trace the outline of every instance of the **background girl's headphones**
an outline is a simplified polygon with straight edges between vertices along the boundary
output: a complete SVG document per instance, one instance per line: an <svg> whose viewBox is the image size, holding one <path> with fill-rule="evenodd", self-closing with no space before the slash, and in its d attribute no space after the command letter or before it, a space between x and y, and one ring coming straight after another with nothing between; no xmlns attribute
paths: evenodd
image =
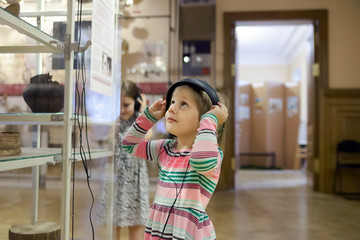
<svg viewBox="0 0 360 240"><path fill-rule="evenodd" d="M186 78L175 83L170 87L167 93L166 100L166 110L169 108L171 101L172 94L176 87L183 85L188 85L196 89L198 89L203 91L207 93L211 100L213 105L217 105L218 101L219 103L219 98L214 88L211 86L206 82L202 80L191 78Z"/></svg>
<svg viewBox="0 0 360 240"><path fill-rule="evenodd" d="M140 110L141 105L138 101L138 99L142 100L141 95L139 95L143 92L142 91L139 87L138 89L138 92L135 98L134 110L136 111L136 112Z"/></svg>

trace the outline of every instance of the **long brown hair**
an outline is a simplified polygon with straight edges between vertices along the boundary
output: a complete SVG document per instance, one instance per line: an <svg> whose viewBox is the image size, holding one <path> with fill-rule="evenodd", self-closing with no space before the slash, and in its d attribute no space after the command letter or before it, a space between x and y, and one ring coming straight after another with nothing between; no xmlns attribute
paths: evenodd
<svg viewBox="0 0 360 240"><path fill-rule="evenodd" d="M126 96L129 97L133 98L136 102L136 97L137 97L139 93L139 89L135 83L131 81L126 80L122 82L121 89L121 96L124 97Z"/></svg>

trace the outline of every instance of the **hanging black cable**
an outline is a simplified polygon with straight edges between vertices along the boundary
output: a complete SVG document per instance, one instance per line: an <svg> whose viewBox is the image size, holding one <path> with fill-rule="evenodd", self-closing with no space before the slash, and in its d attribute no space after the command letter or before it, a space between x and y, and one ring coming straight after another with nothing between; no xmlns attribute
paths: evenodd
<svg viewBox="0 0 360 240"><path fill-rule="evenodd" d="M174 183L175 189L175 198L171 206L167 217L162 231L159 239L161 239L163 236L172 211L179 196L183 187L184 182L187 174L188 169L190 165L190 162L188 162L187 167L184 174L181 184L178 192L178 184L176 184L176 182L164 172L162 170L159 163L159 159L160 155L164 152L166 152L166 150L164 149L158 154L157 159L157 163L159 171L166 177ZM174 143L174 145L170 147L172 148L176 145Z"/></svg>
<svg viewBox="0 0 360 240"><path fill-rule="evenodd" d="M76 151L75 150L76 130L79 129L79 152L86 175L87 184L91 197L91 206L89 212L89 219L92 231L92 239L94 239L94 228L92 218L92 211L94 204L94 196L90 185L91 171L92 162L89 142L88 137L87 119L86 100L86 79L85 56L85 52L80 51L81 38L82 12L82 0L78 0L77 27L77 33L78 39L75 40L78 44L78 49L74 55L74 59L76 64L75 79L75 104L74 109L75 111L73 116L75 121L73 131L73 143L73 162L72 169L73 173L72 176L73 180L72 199L72 239L74 239L74 228L75 222L74 218L75 214L75 168L76 162L75 155ZM84 147L83 142L83 130L85 133L86 147ZM83 85L81 91L79 89L79 84ZM87 156L85 148L87 149L88 157ZM89 167L88 164L87 159L89 159Z"/></svg>

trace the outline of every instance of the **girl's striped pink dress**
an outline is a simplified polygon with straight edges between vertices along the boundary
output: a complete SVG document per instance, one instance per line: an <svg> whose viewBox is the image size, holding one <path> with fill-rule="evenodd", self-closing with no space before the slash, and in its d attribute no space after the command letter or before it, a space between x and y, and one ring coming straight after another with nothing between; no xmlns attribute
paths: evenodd
<svg viewBox="0 0 360 240"><path fill-rule="evenodd" d="M147 221L144 239L184 239L189 240L193 239L210 240L216 239L214 227L205 210L218 182L220 174L220 168L223 155L222 150L218 147L216 131L217 123L217 118L211 114L205 114L201 117L200 124L193 148L180 151L175 150L176 140L169 139L149 141L143 140L146 133L157 121L146 109L137 119L126 135L122 142L123 149L136 156L152 161L157 161L159 166L159 171L157 189L155 198L150 210L149 216Z"/></svg>

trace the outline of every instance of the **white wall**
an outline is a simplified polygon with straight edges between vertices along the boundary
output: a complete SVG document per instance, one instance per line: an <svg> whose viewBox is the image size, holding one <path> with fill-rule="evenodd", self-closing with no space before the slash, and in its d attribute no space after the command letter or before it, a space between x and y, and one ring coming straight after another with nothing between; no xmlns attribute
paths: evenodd
<svg viewBox="0 0 360 240"><path fill-rule="evenodd" d="M290 71L289 65L241 65L237 67L237 71L240 72L238 76L240 81L245 80L253 83L255 82L259 82L268 81L285 83L285 82L289 81Z"/></svg>
<svg viewBox="0 0 360 240"><path fill-rule="evenodd" d="M307 112L308 106L308 93L307 95L308 87L308 81L311 81L310 77L309 60L307 56L308 52L308 47L309 47L305 42L300 48L299 54L297 56L292 62L290 66L290 81L295 79L293 79L292 77L293 73L300 73L300 79L295 80L299 80L300 84L300 121L305 122L307 122L308 114L307 115L308 111Z"/></svg>

